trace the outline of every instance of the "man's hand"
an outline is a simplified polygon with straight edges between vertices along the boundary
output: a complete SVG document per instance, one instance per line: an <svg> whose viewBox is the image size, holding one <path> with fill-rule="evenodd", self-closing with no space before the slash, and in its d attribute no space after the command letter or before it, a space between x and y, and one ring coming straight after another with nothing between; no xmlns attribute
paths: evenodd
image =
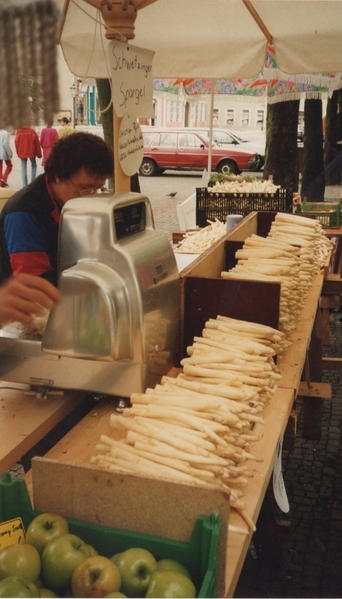
<svg viewBox="0 0 342 599"><path fill-rule="evenodd" d="M41 277L25 274L20 274L8 280L0 289L0 323L18 321L24 324L30 323L33 314L38 315L42 313L42 308L50 310L54 303L60 302L60 294L57 288Z"/></svg>

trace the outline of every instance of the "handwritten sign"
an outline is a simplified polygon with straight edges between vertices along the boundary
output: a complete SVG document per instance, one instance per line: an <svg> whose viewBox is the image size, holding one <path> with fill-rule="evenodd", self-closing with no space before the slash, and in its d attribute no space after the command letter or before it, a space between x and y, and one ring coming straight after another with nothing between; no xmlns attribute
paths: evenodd
<svg viewBox="0 0 342 599"><path fill-rule="evenodd" d="M144 49L129 45L126 43L112 40L109 45L109 56L112 85L113 106L118 117L123 117L123 115L128 113L133 117L145 117L143 118L153 117L153 84L152 63L154 51Z"/></svg>
<svg viewBox="0 0 342 599"><path fill-rule="evenodd" d="M141 129L136 119L131 117L131 115L124 115L121 122L119 137L119 160L122 169L126 176L131 176L137 172L140 167L143 157L143 153L144 143Z"/></svg>
<svg viewBox="0 0 342 599"><path fill-rule="evenodd" d="M11 520L9 520L0 524L0 550L10 545L25 542L25 535L24 526L21 518L18 517Z"/></svg>

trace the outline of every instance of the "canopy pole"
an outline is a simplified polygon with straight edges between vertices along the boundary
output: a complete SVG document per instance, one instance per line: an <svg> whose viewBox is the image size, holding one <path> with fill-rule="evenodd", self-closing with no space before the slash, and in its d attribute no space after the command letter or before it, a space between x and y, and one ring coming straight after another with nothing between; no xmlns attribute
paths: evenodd
<svg viewBox="0 0 342 599"><path fill-rule="evenodd" d="M242 0L247 9L250 13L253 18L266 38L268 42L268 43L273 44L274 42L273 37L264 23L250 0Z"/></svg>
<svg viewBox="0 0 342 599"><path fill-rule="evenodd" d="M213 78L211 81L211 86L210 107L210 117L209 138L208 163L208 181L210 177L211 176L212 158L212 150L213 128L213 123L214 101L214 92L215 82Z"/></svg>
<svg viewBox="0 0 342 599"><path fill-rule="evenodd" d="M115 193L128 192L130 191L130 177L123 172L119 158L120 150L119 145L120 129L122 118L117 116L115 110L113 110L113 129L114 151L114 189Z"/></svg>

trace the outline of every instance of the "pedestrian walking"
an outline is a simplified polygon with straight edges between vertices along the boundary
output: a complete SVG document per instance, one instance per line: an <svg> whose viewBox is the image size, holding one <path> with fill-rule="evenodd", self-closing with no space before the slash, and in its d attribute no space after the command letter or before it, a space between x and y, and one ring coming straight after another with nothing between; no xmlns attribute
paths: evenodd
<svg viewBox="0 0 342 599"><path fill-rule="evenodd" d="M10 137L8 132L4 129L0 129L0 187L8 187L7 179L13 168L11 159L13 154L11 149L10 142ZM5 162L6 167L3 172L3 162Z"/></svg>
<svg viewBox="0 0 342 599"><path fill-rule="evenodd" d="M75 133L75 129L71 126L68 118L64 116L61 120L61 127L58 132L58 136L60 140L61 139L70 135L71 134Z"/></svg>
<svg viewBox="0 0 342 599"><path fill-rule="evenodd" d="M18 157L21 159L21 171L23 187L26 187L28 183L27 172L27 160L29 159L31 163L31 183L36 177L36 173L37 167L36 158L41 158L42 156L39 138L36 132L31 126L19 128L17 131L15 138L15 146Z"/></svg>
<svg viewBox="0 0 342 599"><path fill-rule="evenodd" d="M42 162L42 166L45 166L47 159L51 152L52 148L54 144L58 139L58 134L57 129L53 127L53 123L51 121L46 123L46 127L41 130L40 139L40 145L42 149L42 155L43 153Z"/></svg>

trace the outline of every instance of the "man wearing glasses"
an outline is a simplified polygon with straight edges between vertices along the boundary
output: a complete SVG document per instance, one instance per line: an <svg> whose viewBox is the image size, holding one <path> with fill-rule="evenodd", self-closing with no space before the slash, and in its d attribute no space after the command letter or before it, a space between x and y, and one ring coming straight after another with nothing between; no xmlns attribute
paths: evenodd
<svg viewBox="0 0 342 599"><path fill-rule="evenodd" d="M61 210L66 202L71 199L97 193L113 173L113 149L97 135L81 132L77 132L56 142L45 166L45 173L39 176L30 184L10 197L0 214L0 285L12 275L23 273L40 276L57 286L57 266L58 236Z"/></svg>

